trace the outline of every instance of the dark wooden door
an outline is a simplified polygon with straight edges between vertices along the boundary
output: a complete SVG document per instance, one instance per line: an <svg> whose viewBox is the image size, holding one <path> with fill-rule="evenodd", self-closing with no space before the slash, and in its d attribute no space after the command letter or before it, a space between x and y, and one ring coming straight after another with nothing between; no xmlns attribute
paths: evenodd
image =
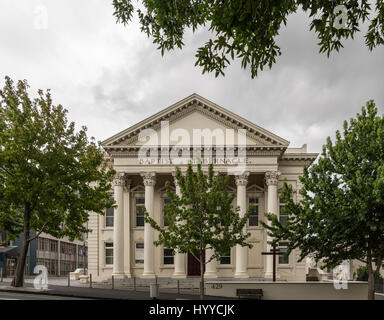
<svg viewBox="0 0 384 320"><path fill-rule="evenodd" d="M200 270L200 263L189 251L188 256L188 276L199 276L201 275ZM203 259L205 259L205 253L204 251ZM205 263L204 266L203 273L205 270Z"/></svg>

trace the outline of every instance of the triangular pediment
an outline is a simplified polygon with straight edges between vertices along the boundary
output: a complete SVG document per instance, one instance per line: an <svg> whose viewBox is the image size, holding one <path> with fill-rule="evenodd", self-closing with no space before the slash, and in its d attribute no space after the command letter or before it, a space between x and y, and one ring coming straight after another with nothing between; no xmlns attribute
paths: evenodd
<svg viewBox="0 0 384 320"><path fill-rule="evenodd" d="M192 140L194 130L201 130L208 129L213 133L216 129L216 133L221 131L225 135L228 128L236 131L243 128L246 132L246 140L247 146L274 147L287 147L290 142L262 128L251 122L216 104L196 94L190 96L163 110L131 127L121 132L102 142L103 147L107 149L112 148L121 148L141 146L144 142L138 141L139 133L146 129L152 129L160 137L161 126L164 121L168 121L170 135L178 133L174 130L183 130L189 134ZM237 143L237 138L235 133L235 146ZM174 144L171 137L170 145Z"/></svg>

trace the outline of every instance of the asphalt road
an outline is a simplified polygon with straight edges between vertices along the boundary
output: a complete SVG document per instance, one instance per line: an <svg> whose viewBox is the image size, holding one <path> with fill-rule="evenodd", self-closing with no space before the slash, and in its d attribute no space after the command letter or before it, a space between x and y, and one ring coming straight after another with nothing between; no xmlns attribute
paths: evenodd
<svg viewBox="0 0 384 320"><path fill-rule="evenodd" d="M9 300L88 300L90 299L77 298L48 295L38 294L21 293L5 292L0 292L0 301Z"/></svg>

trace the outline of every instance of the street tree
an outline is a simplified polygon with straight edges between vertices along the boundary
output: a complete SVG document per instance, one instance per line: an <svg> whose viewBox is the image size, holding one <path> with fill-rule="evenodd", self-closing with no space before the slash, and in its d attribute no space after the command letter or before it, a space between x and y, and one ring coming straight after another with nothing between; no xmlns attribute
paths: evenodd
<svg viewBox="0 0 384 320"><path fill-rule="evenodd" d="M311 18L310 30L314 30L319 40L320 52L325 53L329 56L332 51L338 51L343 46L342 41L355 36L365 21L369 20L367 33L365 35L365 43L370 50L384 43L384 0L378 0L374 3L368 0L332 1L292 0L279 1L261 0L174 0L170 1L158 0L142 0L136 9L132 0L113 0L114 13L117 23L128 24L136 10L142 31L151 37L163 56L166 51L184 47L184 34L188 29L195 33L201 28L208 27L211 35L210 39L196 51L196 65L202 67L202 72L215 72L215 76L224 75L225 68L229 65L231 60L240 59L242 68L250 68L252 79L267 66L271 68L281 54L281 50L276 40L283 25L287 24L288 16L301 10Z"/></svg>
<svg viewBox="0 0 384 320"><path fill-rule="evenodd" d="M43 232L58 238L68 236L70 240L77 238L81 239L87 231L88 212L93 211L102 214L106 207L113 205L109 193L114 172L105 162L103 152L93 139L87 139L85 126L76 132L74 123L67 120L67 111L60 105L53 105L50 91L39 90L36 99L29 98L27 81L18 81L16 85L10 78L6 76L4 88L0 92L0 227L6 231L11 240L22 234L22 244L12 285L18 287L23 286L24 271L29 244Z"/></svg>
<svg viewBox="0 0 384 320"><path fill-rule="evenodd" d="M266 214L270 223L263 223L274 240L274 244L283 239L289 241L288 252L296 248L300 249L300 260L312 254L316 261L322 261L325 267L333 268L344 260L351 259L356 259L365 263L368 271L368 299L374 299L374 273L378 274L383 263L384 247L384 116L379 116L375 103L371 99L356 117L344 122L343 134L336 130L336 140L333 144L329 136L317 163L304 169L304 173L300 180L303 186L300 192L300 198L294 201L292 187L285 182L282 190L281 199L286 205L281 210L289 216L284 225L280 223L277 217L272 214Z"/></svg>
<svg viewBox="0 0 384 320"><path fill-rule="evenodd" d="M204 265L227 254L230 249L236 245L252 247L246 240L250 234L245 232L245 228L251 209L251 206L242 218L239 213L239 208L232 205L235 195L228 191L229 175L214 174L213 165L209 165L208 173L204 174L201 165L198 163L196 173L190 163L184 176L179 168L176 168L176 183L181 192L173 192L169 180L166 184L166 193L170 200L165 207L165 218L168 223L168 227L161 227L145 210L145 221L160 233L158 239L154 242L156 246L162 245L166 248L174 249L174 253L191 253L195 259L199 261L201 277L200 298L204 300ZM209 259L205 259L205 252L208 248L213 253Z"/></svg>

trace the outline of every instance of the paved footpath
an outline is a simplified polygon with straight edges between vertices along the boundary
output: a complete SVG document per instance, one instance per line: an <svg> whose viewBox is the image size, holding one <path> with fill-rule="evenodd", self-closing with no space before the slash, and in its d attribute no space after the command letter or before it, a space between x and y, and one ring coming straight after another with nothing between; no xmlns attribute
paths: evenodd
<svg viewBox="0 0 384 320"><path fill-rule="evenodd" d="M48 289L39 290L34 288L32 283L26 281L25 286L21 288L15 288L10 286L10 279L4 279L4 282L0 282L0 292L13 292L59 296L71 297L91 299L138 300L150 300L149 291L136 291L124 289L123 290L119 289L95 288L83 287L53 285L49 285ZM195 294L181 294L165 292L162 292L160 287L158 300L195 300L199 299L199 296ZM227 300L226 298L220 297L206 296L206 300Z"/></svg>

